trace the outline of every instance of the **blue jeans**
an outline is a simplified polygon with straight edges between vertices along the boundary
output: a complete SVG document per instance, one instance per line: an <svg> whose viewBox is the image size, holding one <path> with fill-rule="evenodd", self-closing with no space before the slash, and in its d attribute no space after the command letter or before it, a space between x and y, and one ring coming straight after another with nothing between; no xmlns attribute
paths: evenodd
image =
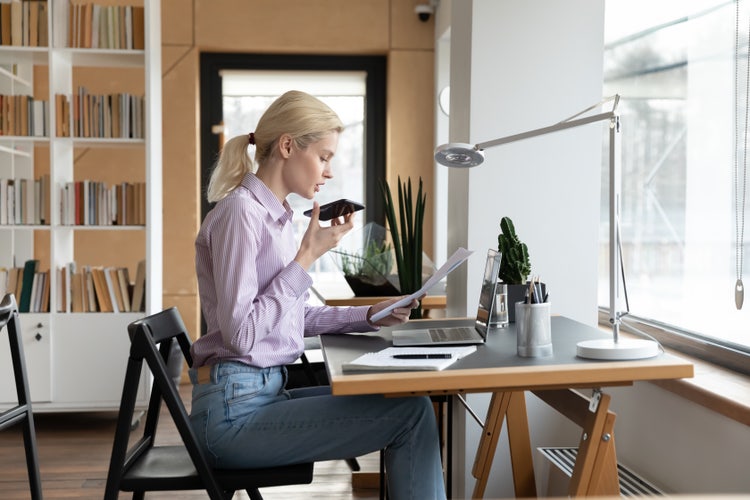
<svg viewBox="0 0 750 500"><path fill-rule="evenodd" d="M431 401L426 397L388 398L378 395L352 396L332 396L327 386L285 390L286 371L284 367L256 368L236 362L221 362L211 367L211 382L198 383L195 369L189 370L193 386L190 423L214 468L250 468L350 458L384 449L389 495L395 500L419 500L442 499L446 497L441 465L437 429Z"/></svg>

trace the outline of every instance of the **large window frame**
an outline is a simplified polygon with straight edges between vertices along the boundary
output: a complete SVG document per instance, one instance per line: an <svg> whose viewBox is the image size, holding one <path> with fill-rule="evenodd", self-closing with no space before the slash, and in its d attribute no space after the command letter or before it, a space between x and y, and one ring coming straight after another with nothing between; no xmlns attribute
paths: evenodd
<svg viewBox="0 0 750 500"><path fill-rule="evenodd" d="M630 331L637 334L645 333L654 337L665 346L701 359L724 366L740 373L750 374L750 348L746 345L739 345L728 338L724 339L707 335L669 324L657 315L650 318L639 316L637 308L631 313L623 317L622 332ZM642 68L635 67L629 72L607 74L607 61L605 54L605 76L604 95L610 95L616 89L624 94L629 92L619 90L623 84L626 89L628 79L646 76L653 78L660 71L684 71L687 75L687 70L690 60L685 53L684 59L676 58L674 53L664 57L662 65L653 65L643 64ZM617 40L618 45L642 38L690 21L692 16L675 15L670 18L666 17L652 25L630 33ZM746 33L740 40L740 53L737 58L738 70L742 75L745 71L744 62L747 56L748 42ZM721 8L735 10L731 1L709 6L702 10L696 9L696 18L713 13ZM609 314L605 307L601 307L599 316L601 325L608 325ZM740 23L744 32L747 25L747 12L743 12ZM740 102L737 110L743 112L748 103ZM618 79L615 86L608 84L613 79ZM627 6L633 11L640 11L637 7ZM623 236L623 243L628 245L627 236ZM683 176L689 175L687 168ZM605 53L612 47L605 47ZM733 87L735 82L730 82L729 86ZM727 74L727 79L735 76ZM746 301L745 308L750 307ZM747 264L744 273L747 275ZM743 86L741 94L745 91Z"/></svg>

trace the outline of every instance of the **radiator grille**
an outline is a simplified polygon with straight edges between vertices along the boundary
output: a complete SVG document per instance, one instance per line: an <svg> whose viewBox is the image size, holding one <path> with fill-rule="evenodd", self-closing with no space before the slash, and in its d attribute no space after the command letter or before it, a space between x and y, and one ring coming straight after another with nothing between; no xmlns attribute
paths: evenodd
<svg viewBox="0 0 750 500"><path fill-rule="evenodd" d="M620 486L620 494L624 497L647 496L661 496L665 494L657 488L622 465L618 463L617 467ZM548 447L538 449L548 460L571 478L577 454L578 448L574 447L568 448Z"/></svg>

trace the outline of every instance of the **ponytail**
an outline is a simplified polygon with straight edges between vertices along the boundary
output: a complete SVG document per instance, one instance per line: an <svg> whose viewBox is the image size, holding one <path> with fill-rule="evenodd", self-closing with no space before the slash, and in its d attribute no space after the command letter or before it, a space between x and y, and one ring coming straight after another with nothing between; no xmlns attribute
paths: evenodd
<svg viewBox="0 0 750 500"><path fill-rule="evenodd" d="M249 144L248 135L243 134L230 139L223 147L210 178L207 191L207 200L211 203L217 202L225 197L240 184L246 174L253 171L253 163L247 151L247 147Z"/></svg>

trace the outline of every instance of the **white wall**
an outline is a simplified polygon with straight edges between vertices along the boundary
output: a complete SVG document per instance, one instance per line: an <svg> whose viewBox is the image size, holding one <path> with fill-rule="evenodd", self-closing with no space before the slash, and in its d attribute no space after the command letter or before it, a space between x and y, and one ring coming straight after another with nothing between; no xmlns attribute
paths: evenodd
<svg viewBox="0 0 750 500"><path fill-rule="evenodd" d="M449 170L448 254L460 246L475 250L464 276L454 273L448 283L449 314L460 315L475 308L478 297L471 292L479 288L486 248L497 248L500 218L510 215L521 238L529 245L533 275L540 275L550 291L553 313L561 313L593 325L596 320L597 259L601 149L605 125L597 124L488 149L483 166L467 170ZM450 141L477 143L545 126L567 118L601 100L601 65L602 29L591 29L602 24L603 9L600 1L508 0L503 1L475 0L471 2L454 2L451 29L451 100ZM470 292L460 293L462 285Z"/></svg>
<svg viewBox="0 0 750 500"><path fill-rule="evenodd" d="M500 217L511 216L522 239L529 244L533 274L539 274L549 287L553 311L592 325L596 324L599 202L599 189L603 127L593 125L486 150L486 163L472 170L449 170L447 246L448 255L460 245L477 251L467 264L448 277L448 316L462 316L475 308L485 249L496 246ZM451 110L449 133L451 141L476 143L548 125L567 118L602 98L602 57L604 2L597 0L464 0L440 3L441 15L450 17L450 60ZM606 389L613 397L612 407L618 414L616 428L618 459L669 491L680 493L723 492L749 492L750 429L644 382L628 388ZM457 408L454 423L454 498L469 498L472 490L471 467L480 433L476 423ZM532 396L527 396L532 446L576 446L580 431ZM513 492L504 428L485 497L511 497ZM468 399L480 415L486 411L489 396L472 394Z"/></svg>

